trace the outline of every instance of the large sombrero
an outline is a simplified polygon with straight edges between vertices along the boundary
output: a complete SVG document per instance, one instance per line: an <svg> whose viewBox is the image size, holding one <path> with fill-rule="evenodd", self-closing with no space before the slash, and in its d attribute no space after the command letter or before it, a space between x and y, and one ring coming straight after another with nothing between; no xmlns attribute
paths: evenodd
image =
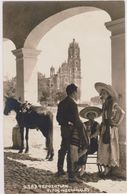
<svg viewBox="0 0 127 194"><path fill-rule="evenodd" d="M95 114L95 118L99 117L100 115L101 117L102 109L98 108L100 107L89 106L87 107L86 107L79 112L79 115L84 118L88 119L88 114L90 113L94 113Z"/></svg>
<svg viewBox="0 0 127 194"><path fill-rule="evenodd" d="M107 91L115 100L116 98L117 100L118 96L116 92L111 85L107 85L107 84L101 82L97 82L96 84L95 82L95 88L99 94L101 93L102 89Z"/></svg>

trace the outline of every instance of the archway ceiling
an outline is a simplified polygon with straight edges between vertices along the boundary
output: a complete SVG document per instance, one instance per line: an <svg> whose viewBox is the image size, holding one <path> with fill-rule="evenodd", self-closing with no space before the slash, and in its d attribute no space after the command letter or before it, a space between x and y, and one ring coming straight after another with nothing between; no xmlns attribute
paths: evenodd
<svg viewBox="0 0 127 194"><path fill-rule="evenodd" d="M26 38L33 28L40 23L49 17L64 10L75 7L84 6L90 6L94 7L99 8L106 11L110 15L112 20L113 20L125 17L124 2L125 1L72 1L50 1L52 2L46 1L48 2L42 1L44 2L40 1L37 2L34 1L30 2L4 2L3 5L3 36L12 40L15 44L17 48L22 48L26 39Z"/></svg>

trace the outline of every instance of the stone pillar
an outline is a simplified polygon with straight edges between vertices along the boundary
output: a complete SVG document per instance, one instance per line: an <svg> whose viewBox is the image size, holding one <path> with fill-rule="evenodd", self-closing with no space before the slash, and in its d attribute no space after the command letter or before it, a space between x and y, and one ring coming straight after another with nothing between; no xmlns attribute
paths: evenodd
<svg viewBox="0 0 127 194"><path fill-rule="evenodd" d="M38 97L38 87L37 70L36 64L37 62L37 57L40 53L40 51L33 49L24 48L20 49L12 51L13 53L16 57L16 85L17 83L16 90L16 95L18 99L20 96L22 101L26 100L34 104L37 103Z"/></svg>
<svg viewBox="0 0 127 194"><path fill-rule="evenodd" d="M112 33L111 37L112 55L112 84L119 96L119 105L125 110L126 105L125 104L126 95L125 92L126 91L125 84L125 70L126 72L125 65L125 18L122 18L114 21L108 22L106 24L107 29L111 31ZM120 167L115 169L114 168L114 173L119 176L126 177L126 125L125 116L124 119L121 124L119 128L119 133L120 151Z"/></svg>
<svg viewBox="0 0 127 194"><path fill-rule="evenodd" d="M22 101L28 100L27 101L33 104L37 104L38 96L38 88L37 69L36 65L37 61L37 57L40 53L40 51L33 49L23 48L21 49L20 49L12 51L13 53L16 57L16 95L17 99L21 98ZM13 148L15 149L20 147L21 143L21 139L20 130L18 126L14 126L12 130L12 134Z"/></svg>

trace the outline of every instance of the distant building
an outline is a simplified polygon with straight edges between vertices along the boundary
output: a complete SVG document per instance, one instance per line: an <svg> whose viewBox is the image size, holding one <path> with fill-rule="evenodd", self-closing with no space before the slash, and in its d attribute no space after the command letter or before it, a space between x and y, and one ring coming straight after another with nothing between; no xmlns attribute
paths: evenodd
<svg viewBox="0 0 127 194"><path fill-rule="evenodd" d="M80 49L78 43L77 43L74 38L72 43L70 43L68 50L68 58L66 63L66 61L62 63L62 64L59 68L56 74L55 72L55 68L52 66L50 69L50 77L48 78L49 82L50 97L50 101L52 102L54 101L54 97L56 94L56 93L65 91L66 86L71 83L73 83L77 85L79 89L79 98L80 100L81 78L81 64L80 53Z"/></svg>

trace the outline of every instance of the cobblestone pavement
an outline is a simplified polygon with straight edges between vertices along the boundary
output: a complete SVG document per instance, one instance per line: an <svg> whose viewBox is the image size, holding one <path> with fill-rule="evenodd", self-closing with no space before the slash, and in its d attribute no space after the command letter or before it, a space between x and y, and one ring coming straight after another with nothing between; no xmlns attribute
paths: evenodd
<svg viewBox="0 0 127 194"><path fill-rule="evenodd" d="M66 192L71 193L99 193L101 192L106 193L106 192L110 193L114 192L116 193L120 192L123 193L127 191L127 186L126 182L119 178L114 177L108 178L110 179L104 180L100 179L97 172L87 172L82 178L82 183L78 184L79 183L71 184L73 183L68 184L67 175L67 173L65 176L58 178L53 171L48 170L45 166L46 163L50 163L52 166L52 162L45 161L35 158L28 156L30 155L23 154L13 153L13 150L7 150L5 153L5 164L4 162L5 169L4 174L5 172L5 193L8 194L12 194L25 193L29 194L34 193L51 193L55 192L57 193L62 192L62 193ZM33 165L30 165L28 168L28 163L34 163L33 167L29 167ZM38 167L38 163L41 163L41 167ZM27 164L23 164L22 162L26 163Z"/></svg>
<svg viewBox="0 0 127 194"><path fill-rule="evenodd" d="M99 189L95 189L94 187L84 184L87 178L87 182L90 177L89 178L84 177L82 183L72 183L68 184L67 176L66 175L62 177L58 178L55 173L52 172L48 170L38 169L31 167L28 168L27 166L19 162L13 160L16 160L14 159L23 160L29 160L35 162L38 160L34 159L24 154L23 155L10 152L5 152L5 193L7 194L28 193L51 193L55 192L59 193L60 191L64 193L65 192L69 192L71 193L76 192L76 193L80 192L95 193L100 193ZM93 176L92 180L96 180L97 176L93 174ZM54 188L49 188L49 187L53 187Z"/></svg>

